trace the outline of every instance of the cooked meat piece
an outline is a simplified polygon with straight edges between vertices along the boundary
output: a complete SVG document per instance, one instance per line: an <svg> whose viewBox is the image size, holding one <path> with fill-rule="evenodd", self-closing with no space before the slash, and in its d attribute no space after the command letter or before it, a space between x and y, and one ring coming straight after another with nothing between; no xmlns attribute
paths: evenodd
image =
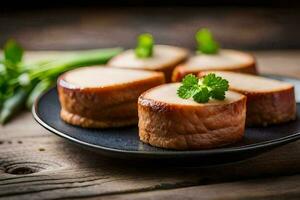
<svg viewBox="0 0 300 200"><path fill-rule="evenodd" d="M163 73L137 70L129 70L96 66L94 67L88 67L80 68L64 73L58 80L58 88L59 98L61 105L61 117L65 122L82 127L96 128L117 127L135 124L138 122L137 109L137 101L140 94L145 91L153 87L164 83L164 78Z"/></svg>
<svg viewBox="0 0 300 200"><path fill-rule="evenodd" d="M170 82L173 70L176 66L186 60L188 56L188 51L185 49L173 46L163 45L155 45L153 51L153 56L148 58L137 58L133 49L128 50L111 59L108 65L114 67L120 68L139 69L155 71L159 71L164 73L167 82Z"/></svg>
<svg viewBox="0 0 300 200"><path fill-rule="evenodd" d="M174 70L172 77L172 81L175 82L181 81L184 76L188 74L193 74L197 75L200 72L210 70L214 70L231 71L244 73L255 74L257 73L255 65L255 60L253 56L247 53L242 52L234 50L223 49L217 54L199 54L188 59L187 62L182 65L177 66Z"/></svg>
<svg viewBox="0 0 300 200"><path fill-rule="evenodd" d="M213 72L229 81L230 90L238 92L243 94L247 96L247 111L246 124L249 126L260 126L258 125L266 126L270 124L275 124L289 121L295 119L296 115L296 104L295 99L294 88L291 84L280 81L258 76L244 74L240 73L228 72L219 72L213 71ZM199 74L202 76L211 72L203 72Z"/></svg>
<svg viewBox="0 0 300 200"><path fill-rule="evenodd" d="M202 104L195 102L191 99L182 99L176 95L177 88L181 85L178 83L172 83L159 86L144 92L139 98L138 103L139 125L139 134L140 140L151 145L158 147L182 150L193 149L206 149L219 147L237 142L243 138L244 132L246 112L246 96L232 91L227 91L225 100L221 101L217 100L211 100L207 103Z"/></svg>

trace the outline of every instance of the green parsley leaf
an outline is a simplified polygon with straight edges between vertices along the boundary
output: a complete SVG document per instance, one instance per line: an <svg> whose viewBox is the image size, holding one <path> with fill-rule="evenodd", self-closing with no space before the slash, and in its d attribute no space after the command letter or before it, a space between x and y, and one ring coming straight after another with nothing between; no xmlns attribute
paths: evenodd
<svg viewBox="0 0 300 200"><path fill-rule="evenodd" d="M221 100L225 99L225 91L227 91L229 87L228 81L224 79L220 78L222 77L217 77L216 75L211 73L211 74L206 75L203 79L203 84L204 84L210 87L211 89L210 93L211 93L212 98L219 99L217 100Z"/></svg>
<svg viewBox="0 0 300 200"><path fill-rule="evenodd" d="M14 40L8 40L5 45L4 48L4 53L5 63L7 63L11 65L16 65L21 62L23 55L23 48Z"/></svg>
<svg viewBox="0 0 300 200"><path fill-rule="evenodd" d="M199 80L196 76L192 74L189 74L185 76L182 81L183 85L190 86L192 86L198 84Z"/></svg>
<svg viewBox="0 0 300 200"><path fill-rule="evenodd" d="M178 96L184 99L187 99L191 97L197 92L198 88L197 86L198 84L199 79L194 75L192 74L188 74L190 75L185 76L183 80L182 81L182 85L177 92Z"/></svg>
<svg viewBox="0 0 300 200"><path fill-rule="evenodd" d="M219 100L224 100L225 98L225 92L229 89L229 85L227 80L226 80L221 77L217 76L213 73L211 73L207 75L200 79L195 76L195 75L190 74L184 77L182 84L177 90L177 94L180 98L187 99L192 97L194 101L198 102L199 103L204 103L208 102L210 98L211 98Z"/></svg>
<svg viewBox="0 0 300 200"><path fill-rule="evenodd" d="M182 85L177 91L178 96L184 99L186 99L190 98L198 92L198 88L197 85L194 85L190 87L185 85Z"/></svg>
<svg viewBox="0 0 300 200"><path fill-rule="evenodd" d="M152 56L153 54L154 39L153 38L151 34L145 33L146 34L142 34L138 37L137 46L135 49L135 55L139 58L147 58Z"/></svg>
<svg viewBox="0 0 300 200"><path fill-rule="evenodd" d="M204 87L200 89L199 90L193 97L194 101L198 102L199 103L204 103L208 102L210 97L208 88Z"/></svg>
<svg viewBox="0 0 300 200"><path fill-rule="evenodd" d="M197 43L198 43L197 50L199 53L210 54L214 54L218 53L219 48L219 44L215 41L212 34L208 29L204 28L198 31L195 36Z"/></svg>

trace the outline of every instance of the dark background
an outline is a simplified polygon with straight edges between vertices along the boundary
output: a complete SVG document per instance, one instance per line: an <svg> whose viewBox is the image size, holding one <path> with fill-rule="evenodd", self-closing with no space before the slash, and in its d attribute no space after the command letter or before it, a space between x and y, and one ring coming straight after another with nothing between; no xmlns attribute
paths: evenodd
<svg viewBox="0 0 300 200"><path fill-rule="evenodd" d="M252 50L273 49L300 49L300 9L298 1L245 1L241 2L237 1L216 0L207 2L191 1L107 1L61 1L56 0L43 2L30 0L19 2L12 1L6 6L2 6L0 10L0 42L1 46L9 38L13 38L20 42L26 49L36 50L49 49L58 49L65 50L120 46L128 48L135 45L135 39L138 34L145 32L153 34L157 43L173 44L190 48L195 48L194 35L200 27L207 27L211 29L223 47Z"/></svg>

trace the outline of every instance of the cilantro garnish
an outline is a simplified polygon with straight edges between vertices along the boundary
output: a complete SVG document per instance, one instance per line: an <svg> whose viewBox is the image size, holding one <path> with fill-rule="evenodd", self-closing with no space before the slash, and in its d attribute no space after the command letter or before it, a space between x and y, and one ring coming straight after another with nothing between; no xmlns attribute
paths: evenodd
<svg viewBox="0 0 300 200"><path fill-rule="evenodd" d="M153 38L151 34L146 33L144 34L139 35L137 43L137 47L135 49L135 55L139 58L147 58L152 56L153 52L153 48L154 42Z"/></svg>
<svg viewBox="0 0 300 200"><path fill-rule="evenodd" d="M210 54L214 54L218 53L219 48L219 44L215 41L212 34L208 29L204 28L198 31L195 36L197 43L197 50L199 53Z"/></svg>
<svg viewBox="0 0 300 200"><path fill-rule="evenodd" d="M210 98L216 99L219 100L224 100L225 98L225 92L228 90L229 86L228 81L220 77L213 73L209 73L209 74L200 79L194 75L192 74L186 75L182 81L182 85L178 88L177 93L180 98L187 99L192 97L196 102L200 103L204 103L208 102Z"/></svg>

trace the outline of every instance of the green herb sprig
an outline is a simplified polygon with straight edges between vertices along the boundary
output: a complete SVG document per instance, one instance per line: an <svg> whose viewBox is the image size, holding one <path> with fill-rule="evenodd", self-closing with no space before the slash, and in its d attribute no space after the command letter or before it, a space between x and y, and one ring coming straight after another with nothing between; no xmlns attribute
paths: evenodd
<svg viewBox="0 0 300 200"><path fill-rule="evenodd" d="M151 34L146 33L144 34L139 35L137 43L137 47L135 49L135 55L139 58L147 58L152 56L153 54L154 39L153 38Z"/></svg>
<svg viewBox="0 0 300 200"><path fill-rule="evenodd" d="M212 33L208 30L208 29L204 28L198 31L195 36L197 43L197 52L205 54L214 54L218 53L219 48L219 44L217 43L213 37Z"/></svg>
<svg viewBox="0 0 300 200"><path fill-rule="evenodd" d="M227 80L220 77L213 73L211 73L207 75L200 79L194 75L190 74L185 76L182 82L182 85L178 88L177 93L180 98L186 99L193 98L193 100L199 103L204 103L208 102L210 98L216 99L219 100L224 100L225 98L225 92L229 89L229 85Z"/></svg>

